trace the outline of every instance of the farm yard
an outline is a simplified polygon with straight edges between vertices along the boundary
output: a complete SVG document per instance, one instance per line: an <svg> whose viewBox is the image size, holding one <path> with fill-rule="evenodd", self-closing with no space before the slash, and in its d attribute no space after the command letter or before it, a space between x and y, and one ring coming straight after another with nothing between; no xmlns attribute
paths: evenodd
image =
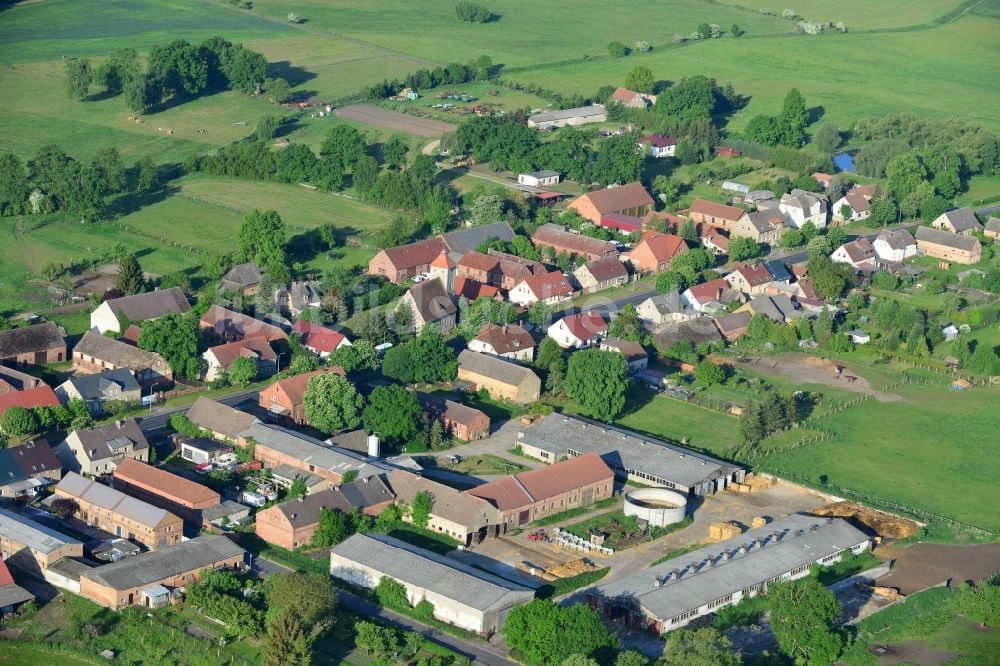
<svg viewBox="0 0 1000 666"><path fill-rule="evenodd" d="M335 112L338 117L392 130L429 138L438 137L447 132L454 130L455 126L450 124L427 118L418 117L384 109L367 104L358 104L341 108Z"/></svg>

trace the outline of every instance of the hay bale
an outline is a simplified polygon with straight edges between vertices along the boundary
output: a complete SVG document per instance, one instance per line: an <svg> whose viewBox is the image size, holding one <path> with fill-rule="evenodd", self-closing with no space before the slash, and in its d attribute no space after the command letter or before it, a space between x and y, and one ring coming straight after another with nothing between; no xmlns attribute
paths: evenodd
<svg viewBox="0 0 1000 666"><path fill-rule="evenodd" d="M732 522L718 522L709 524L709 539L714 542L721 541L738 536L743 532L742 528L738 525Z"/></svg>
<svg viewBox="0 0 1000 666"><path fill-rule="evenodd" d="M751 524L751 528L754 529L765 526L768 522L765 517L758 516L753 518Z"/></svg>
<svg viewBox="0 0 1000 666"><path fill-rule="evenodd" d="M597 568L583 559L577 559L547 568L544 572L556 578L568 578L588 572L592 571Z"/></svg>
<svg viewBox="0 0 1000 666"><path fill-rule="evenodd" d="M884 538L902 539L915 535L919 529L919 525L913 521L891 514L866 507L854 502L836 502L820 508L813 512L816 516L844 518L857 527L873 532Z"/></svg>

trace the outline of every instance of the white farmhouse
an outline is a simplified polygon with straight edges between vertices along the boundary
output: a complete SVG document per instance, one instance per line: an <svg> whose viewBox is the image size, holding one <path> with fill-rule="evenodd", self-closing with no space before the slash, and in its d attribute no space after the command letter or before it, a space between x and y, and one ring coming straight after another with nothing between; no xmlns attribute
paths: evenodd
<svg viewBox="0 0 1000 666"><path fill-rule="evenodd" d="M799 189L794 189L788 194L783 195L779 203L779 209L789 222L797 228L803 227L810 220L818 229L826 226L829 199L824 195L810 192Z"/></svg>

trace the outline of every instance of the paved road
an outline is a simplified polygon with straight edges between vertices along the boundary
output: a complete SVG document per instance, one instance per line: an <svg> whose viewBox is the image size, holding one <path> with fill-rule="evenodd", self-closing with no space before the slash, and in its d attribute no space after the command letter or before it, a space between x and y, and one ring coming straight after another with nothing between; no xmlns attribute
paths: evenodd
<svg viewBox="0 0 1000 666"><path fill-rule="evenodd" d="M629 295L616 299L612 299L601 303L588 305L582 308L578 307L571 307L554 314L560 317L578 313L582 311L596 311L606 315L610 315L615 313L622 309L626 304L631 304L636 305L640 304L650 297L656 294L655 288L648 286L637 288L635 292Z"/></svg>
<svg viewBox="0 0 1000 666"><path fill-rule="evenodd" d="M419 632L431 641L472 659L476 663L488 666L516 666L516 662L508 660L505 655L505 648L499 644L482 643L468 641L420 623L410 618L393 612L344 590L338 590L338 599L343 605L360 614L376 618L386 624L409 631ZM262 578L271 575L290 572L289 568L261 557L255 557L253 567L258 576Z"/></svg>
<svg viewBox="0 0 1000 666"><path fill-rule="evenodd" d="M795 252L782 254L780 253L770 255L765 259L780 259L787 264L794 264L806 261L808 260L808 252L804 250ZM912 233L914 229L920 225L916 223L897 227L889 227L888 230L906 230ZM884 230L879 231L863 236L870 241L874 241ZM859 237L855 236L850 238L855 239Z"/></svg>
<svg viewBox="0 0 1000 666"><path fill-rule="evenodd" d="M136 419L145 433L151 434L164 429L168 426L170 418L173 414L188 410L189 406L159 409L154 408L153 414ZM256 402L259 391L254 390L233 393L225 396L214 398L220 403L234 407L245 402Z"/></svg>
<svg viewBox="0 0 1000 666"><path fill-rule="evenodd" d="M983 215L990 216L994 213L1000 211L1000 204L992 205L976 209L974 209L974 212Z"/></svg>

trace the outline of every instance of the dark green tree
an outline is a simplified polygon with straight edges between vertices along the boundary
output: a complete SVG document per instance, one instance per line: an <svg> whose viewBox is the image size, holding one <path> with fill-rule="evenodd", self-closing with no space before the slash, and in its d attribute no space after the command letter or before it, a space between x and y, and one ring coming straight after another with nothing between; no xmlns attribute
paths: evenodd
<svg viewBox="0 0 1000 666"><path fill-rule="evenodd" d="M732 643L725 635L712 627L694 630L682 629L670 632L663 657L658 661L658 666L739 666L743 663L740 654L734 652Z"/></svg>
<svg viewBox="0 0 1000 666"><path fill-rule="evenodd" d="M626 359L619 353L594 349L576 351L570 358L564 388L584 412L597 419L604 421L610 421L617 417L625 405L625 394L627 387Z"/></svg>
<svg viewBox="0 0 1000 666"><path fill-rule="evenodd" d="M591 657L613 655L618 650L618 639L604 628L597 611L583 604L577 604L567 607L557 605L547 600L537 599L511 610L506 623L504 632L508 645L518 651L529 666L540 666L560 663L572 655Z"/></svg>
<svg viewBox="0 0 1000 666"><path fill-rule="evenodd" d="M771 626L781 651L797 663L820 666L834 663L841 653L843 642L841 635L834 630L834 624L841 611L841 605L834 594L811 577L801 580L777 583L771 586L768 593L771 609Z"/></svg>
<svg viewBox="0 0 1000 666"><path fill-rule="evenodd" d="M397 446L407 443L417 432L420 421L421 409L415 393L395 384L393 385L376 387L368 397L368 404L363 411L363 421L366 432L378 434L388 445Z"/></svg>
<svg viewBox="0 0 1000 666"><path fill-rule="evenodd" d="M128 254L120 260L117 274L115 282L115 289L124 295L132 295L141 293L146 291L146 283L142 269L134 254Z"/></svg>
<svg viewBox="0 0 1000 666"><path fill-rule="evenodd" d="M155 352L163 356L174 372L189 379L197 379L203 371L204 365L199 352L199 329L198 320L189 314L183 315L175 313L171 313L144 323L137 345L144 350Z"/></svg>
<svg viewBox="0 0 1000 666"><path fill-rule="evenodd" d="M329 433L355 429L361 424L361 416L364 406L364 399L347 379L335 373L329 372L310 378L303 400L305 409L305 414L310 423L322 431Z"/></svg>
<svg viewBox="0 0 1000 666"><path fill-rule="evenodd" d="M453 352L446 346L444 338L436 326L432 324L428 324L423 327L420 334L415 340L408 344L413 365L413 380L422 383L454 380L457 373L457 360Z"/></svg>
<svg viewBox="0 0 1000 666"><path fill-rule="evenodd" d="M610 137L600 145L597 158L593 166L592 173L593 179L603 184L619 183L623 184L638 181L641 174L644 162L643 156L636 148L637 138L628 133Z"/></svg>
<svg viewBox="0 0 1000 666"><path fill-rule="evenodd" d="M78 100L82 100L86 98L89 92L89 88L93 77L90 61L87 59L73 58L66 61L65 70L65 87L68 95L71 99Z"/></svg>
<svg viewBox="0 0 1000 666"><path fill-rule="evenodd" d="M328 132L320 148L320 155L331 159L335 165L339 166L343 172L351 171L357 163L365 154L367 143L365 136L356 128L343 124L334 125Z"/></svg>
<svg viewBox="0 0 1000 666"><path fill-rule="evenodd" d="M279 214L274 210L265 210L253 209L246 214L238 232L237 243L237 261L252 261L265 270L273 260L284 264L286 260L285 245L287 241L286 228Z"/></svg>

